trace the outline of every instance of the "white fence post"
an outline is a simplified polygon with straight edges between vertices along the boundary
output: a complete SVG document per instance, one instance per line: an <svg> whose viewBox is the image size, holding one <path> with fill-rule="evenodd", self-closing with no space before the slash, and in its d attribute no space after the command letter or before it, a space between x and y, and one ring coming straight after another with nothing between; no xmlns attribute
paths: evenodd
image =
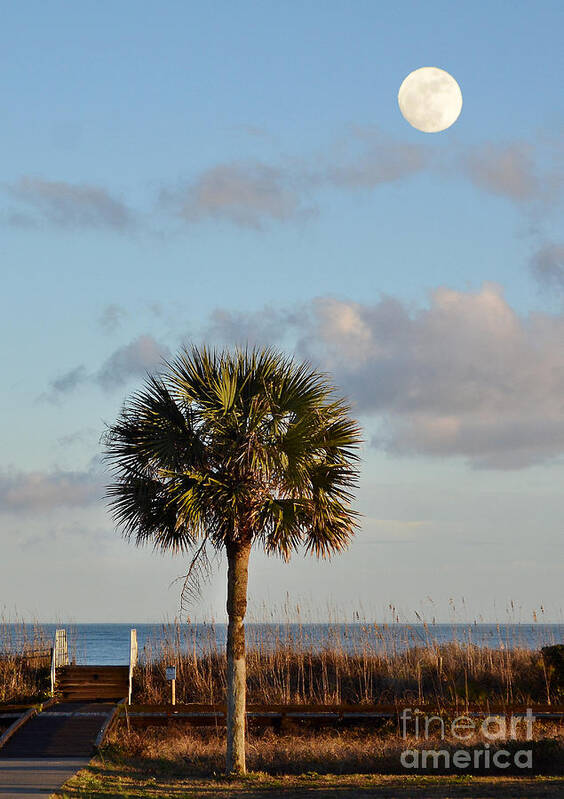
<svg viewBox="0 0 564 799"><path fill-rule="evenodd" d="M130 644L129 667L129 681L128 700L128 704L131 705L133 681L133 672L137 662L138 652L137 633L135 628L130 629Z"/></svg>
<svg viewBox="0 0 564 799"><path fill-rule="evenodd" d="M54 641L52 653L51 670L51 694L54 695L56 679L56 670L59 666L68 665L68 646L66 629L56 629L54 637Z"/></svg>

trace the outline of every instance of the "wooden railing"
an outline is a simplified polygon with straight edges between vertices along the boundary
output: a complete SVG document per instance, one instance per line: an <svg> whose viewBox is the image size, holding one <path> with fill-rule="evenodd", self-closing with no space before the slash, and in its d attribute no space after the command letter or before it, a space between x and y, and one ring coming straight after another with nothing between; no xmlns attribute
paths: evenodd
<svg viewBox="0 0 564 799"><path fill-rule="evenodd" d="M412 719L417 712L431 715L476 717L525 715L529 707L535 717L543 719L564 719L564 705L493 705L486 707L482 705L455 706L417 705L403 703L374 705L364 704L247 704L247 721L263 726L282 726L305 722L320 726L348 723L367 724L379 724L388 719L400 719L404 709L410 709ZM222 703L211 704L201 703L190 703L178 705L166 705L134 704L123 709L127 722L147 726L172 722L185 723L193 726L224 725L226 718L226 705Z"/></svg>
<svg viewBox="0 0 564 799"><path fill-rule="evenodd" d="M28 665L37 666L49 666L51 662L53 649L50 647L46 647L32 650L27 650L23 652L4 652L0 653L0 661L11 661L16 660L19 662L25 661Z"/></svg>

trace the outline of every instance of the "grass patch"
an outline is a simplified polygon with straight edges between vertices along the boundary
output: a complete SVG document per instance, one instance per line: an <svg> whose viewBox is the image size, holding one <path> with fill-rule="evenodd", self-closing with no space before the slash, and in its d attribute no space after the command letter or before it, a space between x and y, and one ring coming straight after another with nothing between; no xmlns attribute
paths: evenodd
<svg viewBox="0 0 564 799"><path fill-rule="evenodd" d="M303 797L353 799L365 797L380 797L388 799L451 799L455 797L471 797L475 799L490 799L495 796L503 799L561 797L564 793L564 778L518 778L409 776L308 774L275 777L262 773L251 773L245 779L230 780L221 777L199 778L182 778L167 776L148 776L142 768L109 763L98 759L68 782L60 792L54 795L58 799L159 799L201 799L218 797L222 799L278 799L297 799Z"/></svg>
<svg viewBox="0 0 564 799"><path fill-rule="evenodd" d="M406 774L400 758L403 750L446 750L451 754L462 748L472 753L487 748L491 758L496 750L509 751L510 766L506 769L496 769L499 775L514 773L521 776L536 774L564 776L564 725L556 723L544 724L537 721L533 728L533 741L526 740L526 732L523 728L515 741L504 737L493 741L478 730L470 738L462 741L446 731L444 739L437 731L427 739L410 734L403 736L392 722L377 730L357 728L344 730L328 729L278 732L270 728L258 731L249 730L247 738L247 766L250 771L266 773L272 776L310 773L327 774ZM105 759L122 767L140 769L150 776L205 777L223 772L225 759L225 733L223 729L170 727L150 727L140 731L128 730L122 722L111 734L103 753ZM489 774L497 773L492 763L486 770L481 766L460 771L452 766L444 770L442 759L438 769L432 763L427 769L428 773L464 774L469 772ZM532 770L520 768L514 764L514 752L532 750Z"/></svg>

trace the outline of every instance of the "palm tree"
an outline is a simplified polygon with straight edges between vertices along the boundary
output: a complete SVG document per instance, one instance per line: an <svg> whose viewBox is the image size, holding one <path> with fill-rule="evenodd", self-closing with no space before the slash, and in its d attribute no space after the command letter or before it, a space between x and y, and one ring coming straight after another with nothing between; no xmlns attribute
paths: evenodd
<svg viewBox="0 0 564 799"><path fill-rule="evenodd" d="M188 577L197 575L197 566L205 560L207 547L226 552L228 565L227 710L227 773L245 773L245 724L246 680L244 620L246 609L249 554L253 543L286 559L303 544L308 552L324 557L345 549L356 527L356 513L349 507L358 476L359 425L349 416L349 405L337 396L325 376L271 349L223 351L193 348L184 351L157 376L149 376L143 388L127 400L117 420L105 434L105 450L115 481L107 488L115 521L125 536L140 545L150 542L158 549L192 554Z"/></svg>

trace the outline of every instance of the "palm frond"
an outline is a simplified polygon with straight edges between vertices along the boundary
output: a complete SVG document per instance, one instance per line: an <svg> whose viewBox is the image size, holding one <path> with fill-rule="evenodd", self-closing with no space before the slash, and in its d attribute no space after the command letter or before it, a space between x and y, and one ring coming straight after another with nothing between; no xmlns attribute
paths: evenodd
<svg viewBox="0 0 564 799"><path fill-rule="evenodd" d="M207 547L220 550L241 534L260 540L267 552L276 552L286 558L301 546L323 558L346 547L357 525L357 514L350 508L358 478L360 428L350 414L350 406L338 396L327 376L305 363L299 363L273 349L221 351L193 347L180 353L159 376L149 377L143 389L132 396L105 437L106 454L115 482L107 489L114 518L124 534L140 544L150 542L159 548L193 552L195 570Z"/></svg>

